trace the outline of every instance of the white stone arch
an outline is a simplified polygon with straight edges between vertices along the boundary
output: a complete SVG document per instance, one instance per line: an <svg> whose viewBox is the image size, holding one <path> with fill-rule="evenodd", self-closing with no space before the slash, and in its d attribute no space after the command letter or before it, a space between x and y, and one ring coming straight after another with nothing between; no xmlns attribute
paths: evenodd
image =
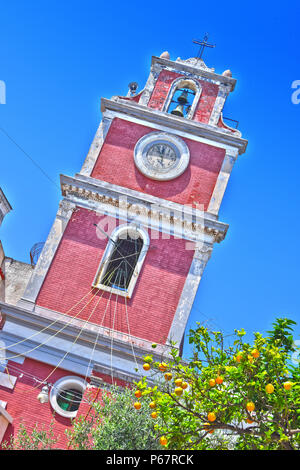
<svg viewBox="0 0 300 470"><path fill-rule="evenodd" d="M92 285L97 288L123 296L129 298L131 298L136 283L142 268L150 244L150 240L148 232L140 226L130 223L132 224L122 224L115 228L109 238L109 240L100 263ZM132 239L137 238L141 238L143 243L139 256L135 265L133 273L127 289L126 290L122 290L115 287L108 286L103 283L107 268L117 240L127 237L128 234Z"/></svg>
<svg viewBox="0 0 300 470"><path fill-rule="evenodd" d="M202 92L202 88L197 80L189 78L179 77L173 81L171 85L166 99L163 107L162 111L168 112L168 110L174 95L177 89L183 88L187 88L195 92L195 96L191 107L189 111L185 117L185 119L193 119L197 104L198 104Z"/></svg>

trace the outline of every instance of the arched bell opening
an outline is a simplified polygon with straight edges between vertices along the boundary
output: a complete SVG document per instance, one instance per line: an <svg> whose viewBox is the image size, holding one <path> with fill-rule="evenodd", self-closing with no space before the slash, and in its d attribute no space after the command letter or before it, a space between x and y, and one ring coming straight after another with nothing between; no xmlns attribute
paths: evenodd
<svg viewBox="0 0 300 470"><path fill-rule="evenodd" d="M201 87L196 81L188 79L178 79L173 82L171 87L166 101L162 110L170 114L189 119L192 119L198 102L201 94Z"/></svg>

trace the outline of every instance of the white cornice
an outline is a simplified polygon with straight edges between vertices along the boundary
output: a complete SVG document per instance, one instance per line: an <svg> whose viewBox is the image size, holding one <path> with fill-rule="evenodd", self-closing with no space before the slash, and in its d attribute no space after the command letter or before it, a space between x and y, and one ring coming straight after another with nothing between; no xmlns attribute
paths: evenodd
<svg viewBox="0 0 300 470"><path fill-rule="evenodd" d="M203 241L203 237L209 237L204 241L215 242L219 242L224 239L228 229L228 225L219 221L208 213L203 212L188 205L184 205L126 188L100 180L78 174L73 177L60 174L62 192L63 196L75 204L97 211L118 214L120 218L129 218L137 220L147 226L157 230L164 225L170 233L171 229L177 236L196 241Z"/></svg>
<svg viewBox="0 0 300 470"><path fill-rule="evenodd" d="M21 326L35 330L37 332L26 340L34 346L34 343L39 342L39 332L50 337L45 341L45 347L55 347L51 337L64 339L73 343L76 338L76 343L102 350L110 350L113 344L114 354L125 356L132 358L132 348L134 348L135 353L141 361L142 356L147 354L151 351L155 357L167 354L170 349L170 345L158 344L154 351L152 347L152 342L129 334L73 317L59 312L44 308L34 304L29 309L0 302L0 310L8 322L11 322ZM26 357L26 351L31 352L20 342L20 346ZM13 343L10 347L11 351L15 350ZM75 349L71 354L76 354ZM3 332L7 331L4 326Z"/></svg>
<svg viewBox="0 0 300 470"><path fill-rule="evenodd" d="M174 61L154 56L152 58L152 65L158 64L166 68L170 68L177 72L184 71L193 75L200 77L204 77L209 79L217 83L221 83L229 86L231 91L233 91L236 83L236 79L229 77L223 75L217 74L208 68L198 67L192 65L188 63L184 63L183 61Z"/></svg>
<svg viewBox="0 0 300 470"><path fill-rule="evenodd" d="M232 132L226 129L220 128L199 122L186 119L151 108L134 102L130 102L116 96L115 98L110 100L105 98L101 98L101 110L104 114L105 111L112 111L120 113L143 120L145 125L151 123L188 133L192 136L202 137L212 142L212 145L217 142L232 147L237 148L240 154L245 153L248 141L236 135Z"/></svg>

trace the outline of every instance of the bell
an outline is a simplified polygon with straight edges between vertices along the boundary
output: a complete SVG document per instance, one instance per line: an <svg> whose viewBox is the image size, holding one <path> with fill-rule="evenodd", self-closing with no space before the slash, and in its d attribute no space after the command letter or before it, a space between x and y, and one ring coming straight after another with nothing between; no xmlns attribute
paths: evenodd
<svg viewBox="0 0 300 470"><path fill-rule="evenodd" d="M187 90L183 90L182 94L178 97L178 102L180 102L182 104L187 104L188 100L188 92Z"/></svg>
<svg viewBox="0 0 300 470"><path fill-rule="evenodd" d="M176 115L182 117L184 117L184 113L183 112L184 106L182 105L178 105L175 109L171 111L171 114Z"/></svg>

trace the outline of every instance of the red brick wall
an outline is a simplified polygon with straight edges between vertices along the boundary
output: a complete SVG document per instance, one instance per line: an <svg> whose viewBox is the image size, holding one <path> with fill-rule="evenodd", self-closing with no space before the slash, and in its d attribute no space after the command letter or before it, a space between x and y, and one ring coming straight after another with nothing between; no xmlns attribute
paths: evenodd
<svg viewBox="0 0 300 470"><path fill-rule="evenodd" d="M38 379L44 380L53 371L54 367L41 362L26 358L22 365L9 360L8 371L13 376L18 377L13 390L8 389L0 386L0 399L7 402L6 411L13 417L13 423L9 425L3 438L2 443L9 442L11 436L16 438L21 424L25 426L29 435L37 424L38 431L42 429L49 431L51 422L53 422L53 429L54 435L58 440L54 447L67 450L68 440L65 434L65 430L72 428L71 419L60 416L54 412L51 406L50 402L42 404L37 400L37 396L43 386L39 385L36 389L37 383L32 376ZM101 403L102 391L95 388L87 388L77 414L77 417L86 416L89 412L90 407L89 403L95 399ZM56 381L65 376L74 376L75 374L58 368L48 379L48 383L55 384ZM104 382L111 383L111 377L103 374L93 373L102 378ZM114 379L115 383L120 386L128 385L122 380Z"/></svg>
<svg viewBox="0 0 300 470"><path fill-rule="evenodd" d="M71 420L54 413L51 407L50 402L42 404L37 400L37 396L42 387L34 388L38 385L33 378L25 375L30 374L40 379L46 378L53 369L53 367L38 361L26 358L22 365L10 361L9 371L12 376L18 376L14 389L10 390L0 386L0 396L2 400L7 402L6 410L13 417L13 423L9 425L3 438L3 443L10 440L10 436L16 437L20 424L24 425L29 433L32 431L36 423L40 430L44 424L45 431L49 429L50 422L53 420L55 436L59 438L55 448L66 448L67 439L64 435L65 429L71 428ZM49 383L54 383L63 376L74 375L58 368L49 379ZM21 373L17 373L15 366L25 374L19 377Z"/></svg>
<svg viewBox="0 0 300 470"><path fill-rule="evenodd" d="M116 118L112 123L92 173L92 177L135 190L173 201L180 204L203 204L206 211L225 155L225 150L188 139L183 139L189 148L190 154L190 164L184 173L173 180L165 182L152 180L142 175L136 167L134 161L134 148L138 140L147 133L155 131L155 129Z"/></svg>
<svg viewBox="0 0 300 470"><path fill-rule="evenodd" d="M193 120L204 123L208 123L211 113L213 109L218 92L218 85L202 80L198 80L202 88L202 92L194 115ZM178 77L187 78L178 73L163 70L159 75L156 84L149 101L148 106L158 110L162 110L164 103L167 98L169 90L173 81Z"/></svg>
<svg viewBox="0 0 300 470"><path fill-rule="evenodd" d="M91 294L74 309L70 310L83 296L89 292L107 243L107 239L99 239L96 234L96 230L93 224L98 222L104 218L95 212L80 208L75 211L69 222L37 299L38 305L77 317L98 324L123 332L128 334L127 313L131 335L159 343L164 343L167 338L182 290L193 256L193 250L186 250L186 241L179 239L156 239L152 236L149 249L136 285L132 298L125 301L124 297L117 297L107 292L99 291L95 297ZM118 222L110 217L106 217L110 226L108 233L112 231ZM91 303L81 312L82 306L91 299ZM104 313L108 303L108 307L104 319ZM94 307L94 313L90 316Z"/></svg>

